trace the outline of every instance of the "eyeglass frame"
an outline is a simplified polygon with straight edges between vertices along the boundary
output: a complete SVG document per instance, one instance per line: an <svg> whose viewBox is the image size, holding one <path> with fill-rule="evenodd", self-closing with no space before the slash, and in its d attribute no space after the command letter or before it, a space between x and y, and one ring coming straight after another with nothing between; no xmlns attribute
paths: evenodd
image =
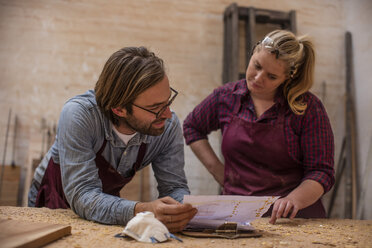
<svg viewBox="0 0 372 248"><path fill-rule="evenodd" d="M133 103L131 104L134 106L146 111L155 115L157 120L161 114L163 114L168 107L172 104L178 94L178 92L174 89L171 87L170 86L171 91L172 91L176 94L168 101L169 102L165 105L157 112L152 111L140 106Z"/></svg>

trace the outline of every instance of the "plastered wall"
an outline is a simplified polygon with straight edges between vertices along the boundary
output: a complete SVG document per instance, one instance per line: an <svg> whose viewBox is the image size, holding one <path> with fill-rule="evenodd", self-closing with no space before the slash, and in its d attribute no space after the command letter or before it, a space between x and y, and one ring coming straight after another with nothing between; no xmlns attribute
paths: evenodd
<svg viewBox="0 0 372 248"><path fill-rule="evenodd" d="M17 138L15 144L15 162L27 169L34 158L38 158L43 153L45 126L51 127L57 123L63 103L69 98L93 87L107 58L114 52L124 46L146 46L164 59L171 84L180 94L172 107L177 113L181 120L205 97L215 88L221 85L223 44L223 10L232 2L225 0L198 0L180 1L164 0L112 1L87 0L73 1L27 0L0 0L0 116L0 151L4 151L4 143L9 109L11 108L13 116L10 127L6 164L10 164L12 159L12 139L14 131L14 114L18 117ZM343 103L345 78L344 35L349 20L357 33L363 33L363 28L357 28L359 21L356 17L359 10L365 12L366 23L371 23L371 18L365 7L370 7L370 1L322 0L300 1L285 0L247 1L235 1L240 6L249 6L284 11L295 10L297 17L297 29L299 34L308 34L313 37L317 53L315 84L313 90L323 101L329 115L335 135L336 147L336 158L344 132L344 107ZM192 153L190 149L185 147L186 167L190 188L193 194L218 194L218 186ZM214 133L210 138L212 146L220 154L220 133ZM360 102L369 94L362 90L365 97L358 101L358 106L365 106L362 111L371 110L371 102ZM362 138L364 134L371 136L371 129L361 123L359 133ZM366 77L370 70L364 66L359 82ZM360 154L366 162L367 149L362 149ZM366 42L361 41L361 45L371 51ZM358 56L366 56L361 50ZM30 170L24 169L28 172L27 181L30 176ZM363 146L369 142L363 139ZM362 89L368 87L365 82Z"/></svg>
<svg viewBox="0 0 372 248"><path fill-rule="evenodd" d="M353 70L352 77L355 87L354 91L355 97L357 124L357 140L358 162L359 168L358 173L358 182L361 189L359 194L362 204L358 206L359 210L364 209L359 214L361 218L372 219L372 210L370 207L372 203L372 124L372 95L371 91L372 79L372 49L371 45L372 37L372 32L370 26L372 19L371 15L372 11L372 1L368 0L359 0L356 5L353 0L345 0L345 28L352 33L353 43Z"/></svg>

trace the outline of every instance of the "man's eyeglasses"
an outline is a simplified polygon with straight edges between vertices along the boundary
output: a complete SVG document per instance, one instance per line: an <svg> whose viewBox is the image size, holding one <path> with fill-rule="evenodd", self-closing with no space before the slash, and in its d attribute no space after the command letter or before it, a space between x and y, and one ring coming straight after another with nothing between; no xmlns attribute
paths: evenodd
<svg viewBox="0 0 372 248"><path fill-rule="evenodd" d="M153 114L156 116L156 119L160 117L164 112L172 103L178 94L178 92L171 87L170 88L174 95L172 96L171 97L167 104L165 105L157 112L152 111L137 105L133 103L131 104L137 107Z"/></svg>

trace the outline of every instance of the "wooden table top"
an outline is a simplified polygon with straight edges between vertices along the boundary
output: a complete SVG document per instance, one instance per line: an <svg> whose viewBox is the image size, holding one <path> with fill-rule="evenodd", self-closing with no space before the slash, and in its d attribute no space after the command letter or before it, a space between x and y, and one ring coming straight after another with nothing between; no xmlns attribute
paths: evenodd
<svg viewBox="0 0 372 248"><path fill-rule="evenodd" d="M268 223L269 218L262 218L254 221L252 225L263 234L257 238L242 238L234 239L212 238L195 238L177 234L183 241L183 243L173 240L168 241L160 244L156 244L156 247L182 247L186 248L205 247L217 248L222 247L320 247L372 247L372 220L318 219L281 219L274 225ZM71 234L49 244L45 247L72 247L76 248L83 247L153 247L153 244L140 243L129 238L117 238L113 236L121 232L125 227L116 225L105 225L82 219L70 210L54 210L43 208L14 207L0 206L0 219L29 221L30 222L44 222L56 224L70 225L72 228Z"/></svg>

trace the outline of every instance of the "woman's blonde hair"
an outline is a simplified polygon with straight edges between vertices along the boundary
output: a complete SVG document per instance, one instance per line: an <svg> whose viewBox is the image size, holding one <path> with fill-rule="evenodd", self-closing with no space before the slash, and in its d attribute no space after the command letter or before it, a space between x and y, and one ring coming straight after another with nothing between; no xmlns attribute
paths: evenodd
<svg viewBox="0 0 372 248"><path fill-rule="evenodd" d="M126 108L127 112L132 114L132 104L139 94L140 94L163 79L165 75L165 71L162 58L161 59L144 47L125 47L112 54L106 63L95 86L95 92L97 104L106 117L110 119L115 124L119 124L119 117L114 114L111 109L113 108L120 107Z"/></svg>
<svg viewBox="0 0 372 248"><path fill-rule="evenodd" d="M291 109L296 115L303 115L308 105L303 100L303 94L311 88L313 84L315 59L315 55L313 43L309 40L308 36L304 36L296 37L292 32L285 30L276 30L271 32L255 47L254 52L261 50L263 48L268 49L271 53L275 54L277 59L283 60L287 66L285 73L288 75L288 79L284 82L283 89L283 93Z"/></svg>

